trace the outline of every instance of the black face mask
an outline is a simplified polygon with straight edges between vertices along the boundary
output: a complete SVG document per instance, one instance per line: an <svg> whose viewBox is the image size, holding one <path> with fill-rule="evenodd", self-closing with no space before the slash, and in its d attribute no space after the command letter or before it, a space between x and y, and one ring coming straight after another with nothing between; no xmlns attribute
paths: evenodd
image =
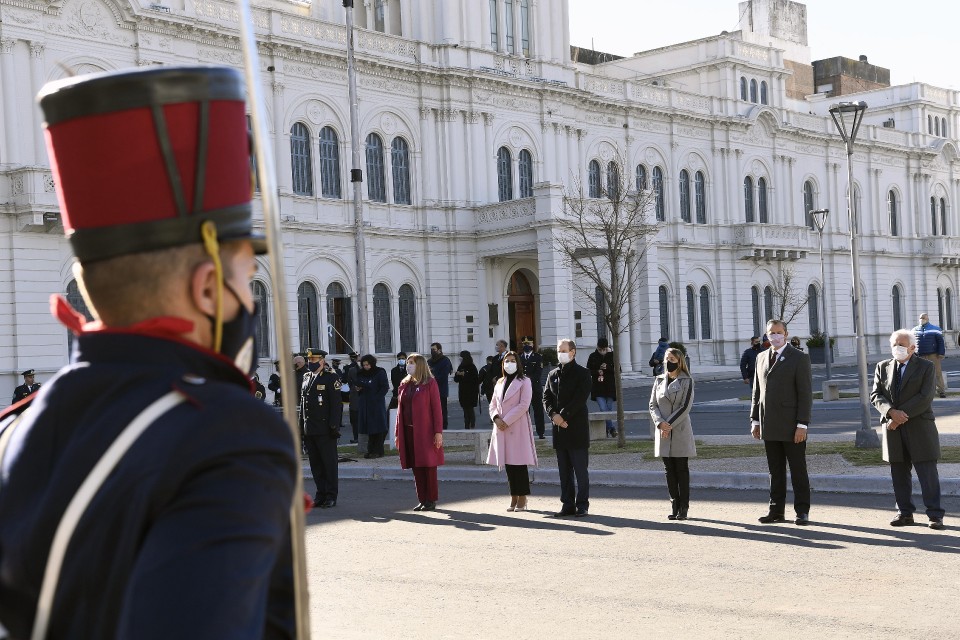
<svg viewBox="0 0 960 640"><path fill-rule="evenodd" d="M533 351L533 347L530 345L526 345L522 348L525 353L529 353Z"/></svg>
<svg viewBox="0 0 960 640"><path fill-rule="evenodd" d="M248 311L238 295L228 284L224 283L224 288L232 293L239 303L239 310L235 318L223 323L220 353L234 362L238 369L249 375L253 373L255 369L257 351L255 337L258 320L259 308L255 303L253 312ZM210 322L216 322L212 317Z"/></svg>
<svg viewBox="0 0 960 640"><path fill-rule="evenodd" d="M679 367L679 363L673 362L667 362L666 365L666 369L668 372L672 372L676 371Z"/></svg>
<svg viewBox="0 0 960 640"><path fill-rule="evenodd" d="M318 362L307 362L307 367L309 371L314 372L320 369L320 363Z"/></svg>

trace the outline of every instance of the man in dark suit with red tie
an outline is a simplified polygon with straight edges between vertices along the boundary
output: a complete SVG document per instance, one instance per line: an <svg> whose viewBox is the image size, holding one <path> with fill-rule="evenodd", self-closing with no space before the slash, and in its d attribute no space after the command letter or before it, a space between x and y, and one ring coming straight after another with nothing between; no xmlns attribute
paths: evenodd
<svg viewBox="0 0 960 640"><path fill-rule="evenodd" d="M764 441L770 476L770 498L768 514L758 519L763 524L785 521L786 473L788 463L792 480L797 525L809 525L810 486L805 457L807 433L812 411L812 382L809 356L787 344L788 333L786 324L780 320L770 320L767 324L767 334L771 347L757 356L752 398L751 419L752 436Z"/></svg>

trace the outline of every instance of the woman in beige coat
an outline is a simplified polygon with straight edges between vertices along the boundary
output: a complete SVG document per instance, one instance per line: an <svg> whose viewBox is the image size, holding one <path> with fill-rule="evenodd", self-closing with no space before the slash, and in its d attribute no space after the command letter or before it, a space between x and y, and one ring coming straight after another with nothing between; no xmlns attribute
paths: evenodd
<svg viewBox="0 0 960 640"><path fill-rule="evenodd" d="M692 407L694 394L694 382L689 373L684 356L679 350L671 348L665 353L665 372L655 378L649 404L649 409L652 422L658 428L655 440L655 455L663 459L667 485L672 504L672 513L667 517L671 520L685 520L688 516L690 485L688 458L696 456L696 447L689 414Z"/></svg>

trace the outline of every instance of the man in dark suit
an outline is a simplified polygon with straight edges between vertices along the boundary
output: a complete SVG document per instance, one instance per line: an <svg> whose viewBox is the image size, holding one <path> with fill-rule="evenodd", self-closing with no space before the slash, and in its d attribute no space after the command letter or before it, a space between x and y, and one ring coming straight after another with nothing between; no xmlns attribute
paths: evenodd
<svg viewBox="0 0 960 640"><path fill-rule="evenodd" d="M883 459L890 463L893 486L899 514L890 524L896 527L913 525L915 507L912 501L912 484L911 467L915 468L931 529L943 529L944 510L941 505L937 461L940 457L940 442L932 408L936 385L936 369L934 364L916 355L917 341L915 334L907 330L898 330L889 336L893 358L878 363L875 372L871 401L880 414L883 433Z"/></svg>
<svg viewBox="0 0 960 640"><path fill-rule="evenodd" d="M342 417L341 383L339 376L325 366L326 352L318 349L307 349L306 354L308 373L304 376L301 394L301 417L304 443L309 459L311 470L317 490L314 499L314 504L321 508L335 507L338 495L338 457L337 448Z"/></svg>
<svg viewBox="0 0 960 640"><path fill-rule="evenodd" d="M35 369L29 369L21 373L25 383L15 388L12 403L14 404L26 398L41 388L41 384L35 382Z"/></svg>
<svg viewBox="0 0 960 640"><path fill-rule="evenodd" d="M575 361L576 345L572 339L563 339L558 342L557 351L560 365L549 374L543 396L544 407L553 422L553 445L557 454L561 493L562 509L554 515L558 517L572 515L582 517L587 515L589 507L589 490L588 457L590 440L587 402L590 396L592 384L590 372Z"/></svg>
<svg viewBox="0 0 960 640"><path fill-rule="evenodd" d="M744 384L753 384L757 358L763 349L762 348L759 337L755 336L750 339L750 347L743 352L740 361L740 368L741 374Z"/></svg>
<svg viewBox="0 0 960 640"><path fill-rule="evenodd" d="M543 358L535 349L534 336L526 336L522 338L523 350L521 357L524 374L531 380L533 401L531 403L534 418L533 422L539 439L545 439L544 413L542 401L543 391L542 379L543 363Z"/></svg>
<svg viewBox="0 0 960 640"><path fill-rule="evenodd" d="M503 374L502 367L502 362L505 355L508 350L508 343L504 340L500 339L495 344L495 351L493 364L489 371L492 375L492 381L494 385Z"/></svg>
<svg viewBox="0 0 960 640"><path fill-rule="evenodd" d="M812 411L812 382L809 356L787 344L787 325L781 320L770 320L767 324L767 334L771 347L757 356L752 396L751 420L752 436L764 441L770 476L770 498L768 514L759 518L760 523L785 522L786 474L788 463L792 479L797 525L809 525L810 487L805 456L807 433Z"/></svg>

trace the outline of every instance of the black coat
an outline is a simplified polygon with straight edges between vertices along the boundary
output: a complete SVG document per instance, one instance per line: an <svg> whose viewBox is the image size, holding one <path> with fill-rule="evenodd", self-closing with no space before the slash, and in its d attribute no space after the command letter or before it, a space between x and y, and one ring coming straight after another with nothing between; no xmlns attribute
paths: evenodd
<svg viewBox="0 0 960 640"><path fill-rule="evenodd" d="M523 367L524 375L530 379L534 390L542 389L543 356L535 351L534 351L528 354L526 353L520 353L520 360Z"/></svg>
<svg viewBox="0 0 960 640"><path fill-rule="evenodd" d="M314 436L324 436L338 439L342 416L341 383L339 378L332 370L324 369L316 372L308 372L303 379L303 386L301 390L301 412L300 416L304 434Z"/></svg>
<svg viewBox="0 0 960 640"><path fill-rule="evenodd" d="M382 367L375 367L368 372L360 368L355 377L355 383L358 388L358 432L373 435L388 432L388 415L385 402L385 397L389 390L386 372Z"/></svg>
<svg viewBox="0 0 960 640"><path fill-rule="evenodd" d="M492 398L493 390L497 379L492 372L493 365L484 365L478 373L480 392L485 396L488 402Z"/></svg>
<svg viewBox="0 0 960 640"><path fill-rule="evenodd" d="M32 385L23 384L15 388L13 396L12 403L17 403L40 389L41 387L40 383L36 383Z"/></svg>
<svg viewBox="0 0 960 640"><path fill-rule="evenodd" d="M458 382L458 399L461 406L471 408L477 406L480 387L479 375L476 367L471 360L468 362L461 362L453 378Z"/></svg>
<svg viewBox="0 0 960 640"><path fill-rule="evenodd" d="M587 369L573 361L565 365L561 365L549 373L543 395L544 408L551 418L558 413L568 422L566 429L553 425L553 445L555 449L588 449L590 444L589 423L589 415L587 405L592 386L591 375Z"/></svg>
<svg viewBox="0 0 960 640"><path fill-rule="evenodd" d="M605 355L595 351L590 354L587 363L587 369L589 369L592 379L592 385L591 399L596 400L597 397L604 397L616 399L616 388L614 367L616 366L613 351L608 351ZM601 369L602 364L608 365L605 368Z"/></svg>
<svg viewBox="0 0 960 640"><path fill-rule="evenodd" d="M405 365L397 365L391 369L391 374L392 396L388 409L396 409L398 406L398 392L401 381L407 376L406 368Z"/></svg>

